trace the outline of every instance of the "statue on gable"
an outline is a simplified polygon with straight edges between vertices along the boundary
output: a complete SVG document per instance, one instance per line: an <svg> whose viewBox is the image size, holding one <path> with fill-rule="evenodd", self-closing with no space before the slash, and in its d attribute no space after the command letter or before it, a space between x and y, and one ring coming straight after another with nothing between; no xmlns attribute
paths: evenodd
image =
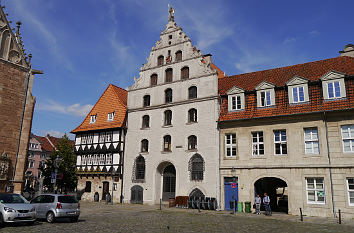
<svg viewBox="0 0 354 233"><path fill-rule="evenodd" d="M169 13L169 22L174 22L174 15L175 11L174 8L172 8L168 3Z"/></svg>

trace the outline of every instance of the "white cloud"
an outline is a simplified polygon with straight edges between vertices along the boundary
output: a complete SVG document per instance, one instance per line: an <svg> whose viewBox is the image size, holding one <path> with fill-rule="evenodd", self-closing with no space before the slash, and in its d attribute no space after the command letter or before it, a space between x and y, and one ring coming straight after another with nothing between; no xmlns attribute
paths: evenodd
<svg viewBox="0 0 354 233"><path fill-rule="evenodd" d="M49 135L48 134L54 137L60 138L64 136L65 133L63 132L58 131L54 130L49 130L45 132L45 135Z"/></svg>
<svg viewBox="0 0 354 233"><path fill-rule="evenodd" d="M65 114L82 117L87 115L92 108L94 106L89 104L83 105L79 105L81 104L77 103L67 106L64 105L51 100L49 100L45 103L37 103L39 104L35 106L36 110L44 111L48 111L52 112Z"/></svg>
<svg viewBox="0 0 354 233"><path fill-rule="evenodd" d="M288 44L293 43L297 41L297 38L295 37L287 37L283 42L283 44Z"/></svg>
<svg viewBox="0 0 354 233"><path fill-rule="evenodd" d="M309 35L313 37L317 36L319 33L319 31L315 30L313 30L309 32Z"/></svg>

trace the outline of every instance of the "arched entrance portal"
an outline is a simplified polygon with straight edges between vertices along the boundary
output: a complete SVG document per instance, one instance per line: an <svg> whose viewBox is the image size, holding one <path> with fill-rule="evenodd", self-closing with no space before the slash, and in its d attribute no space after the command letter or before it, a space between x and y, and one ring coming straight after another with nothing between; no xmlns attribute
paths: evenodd
<svg viewBox="0 0 354 233"><path fill-rule="evenodd" d="M167 166L166 166L163 171L163 185L162 200L164 201L168 201L170 197L171 198L175 198L176 180L176 172L175 168L172 164Z"/></svg>
<svg viewBox="0 0 354 233"><path fill-rule="evenodd" d="M289 213L288 212L288 193L287 184L284 180L274 177L265 177L257 180L254 184L255 191L255 195L258 194L263 198L263 193L267 193L270 198L270 202L272 211L276 211Z"/></svg>
<svg viewBox="0 0 354 233"><path fill-rule="evenodd" d="M131 198L130 202L133 204L143 204L143 188L141 186L137 185L136 185L131 188Z"/></svg>

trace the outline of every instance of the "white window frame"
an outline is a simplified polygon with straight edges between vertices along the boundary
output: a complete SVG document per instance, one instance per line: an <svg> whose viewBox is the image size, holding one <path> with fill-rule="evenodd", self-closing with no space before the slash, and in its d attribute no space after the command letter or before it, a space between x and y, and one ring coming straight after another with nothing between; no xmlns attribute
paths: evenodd
<svg viewBox="0 0 354 233"><path fill-rule="evenodd" d="M304 128L304 140L305 154L320 154L319 139L318 128L316 127L313 127L309 128ZM308 153L306 150L306 143L310 143L311 145L311 151L313 152ZM306 139L306 130L310 130L310 138L308 139ZM314 145L317 141L318 147L318 152L315 152L314 149ZM317 138L318 139L314 138L315 133L314 135L313 130L316 130L317 132Z"/></svg>
<svg viewBox="0 0 354 233"><path fill-rule="evenodd" d="M263 90L265 91L260 91L260 102L259 102L261 107L262 107L272 106L272 98L271 91L269 90ZM264 98L264 105L263 103L262 105L262 100ZM262 95L264 95L264 97L263 97ZM268 101L268 99L269 100L269 104ZM269 99L268 98L269 96Z"/></svg>
<svg viewBox="0 0 354 233"><path fill-rule="evenodd" d="M87 137L87 144L92 144L93 143L94 135L95 134L88 134Z"/></svg>
<svg viewBox="0 0 354 233"><path fill-rule="evenodd" d="M104 165L105 163L105 155L104 154L100 154L99 161L99 165Z"/></svg>
<svg viewBox="0 0 354 233"><path fill-rule="evenodd" d="M236 157L237 152L236 149L236 134L234 133L227 133L229 134L225 134L225 157ZM228 148L230 151L230 155L228 155L227 150L228 152ZM229 143L228 144L228 139L231 142ZM230 137L230 139L227 138ZM234 144L233 142L234 140Z"/></svg>
<svg viewBox="0 0 354 233"><path fill-rule="evenodd" d="M354 183L354 177L350 177L346 178L347 189L348 201L348 205L350 206L354 206L354 200L352 204L350 201L350 193L354 193L354 188L352 189L349 188L349 179L352 179L353 181L353 185Z"/></svg>
<svg viewBox="0 0 354 233"><path fill-rule="evenodd" d="M339 80L333 80L335 81L327 82L327 89L328 95L328 99L334 99L341 98L342 96L341 84ZM333 97L330 97L330 93L329 88L330 90L330 84L332 87L333 93ZM335 87L336 82L338 84L339 92L339 96L337 96L336 85Z"/></svg>
<svg viewBox="0 0 354 233"><path fill-rule="evenodd" d="M30 162L29 160L29 168L34 168L35 163L32 159Z"/></svg>
<svg viewBox="0 0 354 233"><path fill-rule="evenodd" d="M95 123L97 119L97 115L91 115L90 118L90 124L91 124Z"/></svg>
<svg viewBox="0 0 354 233"><path fill-rule="evenodd" d="M231 96L231 108L232 112L234 110L242 110L242 99L241 95L233 95L235 96Z"/></svg>
<svg viewBox="0 0 354 233"><path fill-rule="evenodd" d="M252 143L252 156L264 156L265 149L264 146L264 135L263 131L255 131L257 132L252 132L251 135L252 139L251 137ZM263 145L263 154L260 153L260 145ZM262 133L262 136L263 140L261 143L260 139L260 135L258 134ZM257 140L255 143L253 140L255 137ZM256 151L258 153L253 153ZM256 135L256 137L253 136Z"/></svg>
<svg viewBox="0 0 354 233"><path fill-rule="evenodd" d="M110 112L112 113L108 113L107 117L107 121L113 121L114 119L115 112Z"/></svg>
<svg viewBox="0 0 354 233"><path fill-rule="evenodd" d="M106 164L109 165L113 164L113 154L106 154Z"/></svg>
<svg viewBox="0 0 354 233"><path fill-rule="evenodd" d="M92 155L87 155L87 163L86 161L87 165L92 165Z"/></svg>
<svg viewBox="0 0 354 233"><path fill-rule="evenodd" d="M113 140L113 133L111 132L106 132L105 135L105 142L112 142Z"/></svg>
<svg viewBox="0 0 354 233"><path fill-rule="evenodd" d="M293 103L300 103L305 102L305 87L303 86L295 86L297 87L292 87ZM300 97L301 97L300 93L300 89L302 89L302 98L303 98L301 101ZM295 92L296 89L296 94Z"/></svg>
<svg viewBox="0 0 354 233"><path fill-rule="evenodd" d="M279 156L287 155L288 153L287 140L287 135L286 130L279 130L275 130L273 131L274 137L274 155L281 155ZM286 146L286 151L287 153L284 154L283 151L282 146L280 146L280 152L282 153L278 154L276 152L276 144L280 144L281 145L285 144ZM276 132L280 132L280 136L279 141L276 141L276 140L275 136ZM286 139L284 140L282 140L281 134L282 136L281 132L285 131L285 135Z"/></svg>
<svg viewBox="0 0 354 233"><path fill-rule="evenodd" d="M86 165L87 161L87 157L88 156L82 155L81 160L81 165Z"/></svg>
<svg viewBox="0 0 354 233"><path fill-rule="evenodd" d="M354 125L342 125L341 128L342 141L343 147L343 152L346 153L354 153L354 133L352 133L350 129L352 128L350 127L354 127ZM345 151L344 141L349 141L350 149L350 151ZM348 137L344 137L343 132L343 128L346 128L348 131Z"/></svg>
<svg viewBox="0 0 354 233"><path fill-rule="evenodd" d="M326 198L325 185L325 181L324 177L306 177L306 191L307 203L310 204L318 204L322 205L326 204ZM309 191L314 191L315 193L315 201L309 201L308 194ZM319 189L317 188L316 179L322 179L323 189ZM318 192L321 191L324 193L324 199L322 203L322 201L318 201ZM314 188L308 188L308 179L313 179L314 181Z"/></svg>

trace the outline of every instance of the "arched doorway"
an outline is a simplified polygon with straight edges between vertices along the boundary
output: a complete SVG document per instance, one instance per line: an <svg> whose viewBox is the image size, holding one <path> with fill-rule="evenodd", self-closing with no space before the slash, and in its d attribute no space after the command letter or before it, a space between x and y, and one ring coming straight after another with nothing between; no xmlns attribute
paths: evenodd
<svg viewBox="0 0 354 233"><path fill-rule="evenodd" d="M136 185L131 188L131 197L130 202L134 204L143 204L143 188L141 186L137 185Z"/></svg>
<svg viewBox="0 0 354 233"><path fill-rule="evenodd" d="M171 164L167 166L166 166L163 171L163 184L162 201L168 201L170 197L171 198L175 198L176 182L176 172L175 167Z"/></svg>
<svg viewBox="0 0 354 233"><path fill-rule="evenodd" d="M259 194L262 198L265 192L270 198L270 203L272 211L275 211L288 213L288 188L287 183L283 180L279 178L273 177L265 177L258 179L254 184L255 195Z"/></svg>

